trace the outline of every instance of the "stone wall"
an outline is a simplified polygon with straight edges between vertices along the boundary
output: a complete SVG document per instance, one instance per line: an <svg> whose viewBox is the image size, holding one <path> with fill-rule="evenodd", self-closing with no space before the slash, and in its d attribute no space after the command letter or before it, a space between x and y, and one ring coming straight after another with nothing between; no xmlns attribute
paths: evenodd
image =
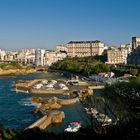
<svg viewBox="0 0 140 140"><path fill-rule="evenodd" d="M69 90L52 90L38 89L30 89L30 93L35 94L61 94L69 92Z"/></svg>

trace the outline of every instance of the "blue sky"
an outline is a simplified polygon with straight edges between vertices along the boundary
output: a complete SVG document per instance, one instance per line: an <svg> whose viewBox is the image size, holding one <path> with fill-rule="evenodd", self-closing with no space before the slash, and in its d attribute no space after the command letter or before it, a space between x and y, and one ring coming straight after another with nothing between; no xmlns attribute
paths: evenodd
<svg viewBox="0 0 140 140"><path fill-rule="evenodd" d="M94 40L98 39L104 42L108 45L118 45L123 43L127 43L131 42L131 36L140 36L140 9L139 11L140 4L140 0L0 0L0 48L9 50L13 50L23 48L46 48L50 49L55 47L56 44L66 43L71 40Z"/></svg>

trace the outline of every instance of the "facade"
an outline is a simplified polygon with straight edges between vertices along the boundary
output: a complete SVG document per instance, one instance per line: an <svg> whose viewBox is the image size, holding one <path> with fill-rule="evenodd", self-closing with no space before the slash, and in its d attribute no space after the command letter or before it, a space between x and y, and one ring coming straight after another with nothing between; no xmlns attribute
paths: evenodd
<svg viewBox="0 0 140 140"><path fill-rule="evenodd" d="M35 65L38 66L44 66L44 64L45 56L44 58L45 53L45 49L37 49L35 52Z"/></svg>
<svg viewBox="0 0 140 140"><path fill-rule="evenodd" d="M132 51L132 45L130 44L125 44L120 46L120 51L122 52L123 60L122 60L124 64L125 64L129 63L127 61L128 56Z"/></svg>
<svg viewBox="0 0 140 140"><path fill-rule="evenodd" d="M0 49L0 61L4 61L4 56L6 55L6 51Z"/></svg>
<svg viewBox="0 0 140 140"><path fill-rule="evenodd" d="M67 52L68 52L68 50L66 46L67 45L57 45L56 47L56 51Z"/></svg>
<svg viewBox="0 0 140 140"><path fill-rule="evenodd" d="M29 55L17 55L17 58L14 60L18 63L24 65L33 65L35 62L35 55L31 54Z"/></svg>
<svg viewBox="0 0 140 140"><path fill-rule="evenodd" d="M62 60L67 57L67 54L65 52L57 51L52 51L50 52L46 52L45 55L45 64L46 66L50 66L51 65L59 60Z"/></svg>
<svg viewBox="0 0 140 140"><path fill-rule="evenodd" d="M16 55L15 61L20 64L25 65L33 65L35 62L35 50L33 49L23 49L19 51L18 52Z"/></svg>
<svg viewBox="0 0 140 140"><path fill-rule="evenodd" d="M0 63L7 63L16 62L20 64L27 65L33 65L35 62L35 53L34 49L21 49L23 50L15 51L4 51L0 50Z"/></svg>
<svg viewBox="0 0 140 140"><path fill-rule="evenodd" d="M102 41L95 40L97 41L70 41L67 45L68 52L68 56L73 57L77 57L75 56L80 57L93 56L98 55L102 55L102 54L104 50L104 43L100 42Z"/></svg>
<svg viewBox="0 0 140 140"><path fill-rule="evenodd" d="M107 63L110 64L118 64L123 63L123 54L122 53L118 48L114 47L110 47L107 51Z"/></svg>
<svg viewBox="0 0 140 140"><path fill-rule="evenodd" d="M139 65L140 65L140 37L132 37L132 48L133 48L131 53L129 54L128 58L127 62L128 60L128 64Z"/></svg>
<svg viewBox="0 0 140 140"><path fill-rule="evenodd" d="M140 37L132 37L132 48L133 50L137 48L139 45L140 47Z"/></svg>
<svg viewBox="0 0 140 140"><path fill-rule="evenodd" d="M121 45L120 48L114 47L110 47L107 51L107 59L108 59L107 63L110 64L127 64L127 58L129 53L130 55L132 48L130 44L125 44L127 45Z"/></svg>
<svg viewBox="0 0 140 140"><path fill-rule="evenodd" d="M136 65L140 65L140 46L137 47L137 48L132 51L129 55L127 60L128 62L128 64Z"/></svg>

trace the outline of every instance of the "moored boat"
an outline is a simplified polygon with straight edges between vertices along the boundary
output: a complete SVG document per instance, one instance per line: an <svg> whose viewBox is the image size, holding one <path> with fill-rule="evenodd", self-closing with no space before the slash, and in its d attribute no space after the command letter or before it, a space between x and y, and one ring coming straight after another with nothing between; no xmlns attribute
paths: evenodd
<svg viewBox="0 0 140 140"><path fill-rule="evenodd" d="M78 122L71 122L65 130L67 132L76 132L81 128L81 124Z"/></svg>

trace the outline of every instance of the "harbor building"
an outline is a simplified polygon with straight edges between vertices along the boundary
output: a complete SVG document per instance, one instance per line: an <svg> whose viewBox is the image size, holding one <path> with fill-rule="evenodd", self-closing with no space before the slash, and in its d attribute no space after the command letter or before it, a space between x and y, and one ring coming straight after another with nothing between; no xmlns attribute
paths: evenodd
<svg viewBox="0 0 140 140"><path fill-rule="evenodd" d="M104 43L100 41L96 40L97 41L69 41L71 42L67 43L68 55L70 57L84 57L89 56L102 55L102 54L104 50Z"/></svg>

